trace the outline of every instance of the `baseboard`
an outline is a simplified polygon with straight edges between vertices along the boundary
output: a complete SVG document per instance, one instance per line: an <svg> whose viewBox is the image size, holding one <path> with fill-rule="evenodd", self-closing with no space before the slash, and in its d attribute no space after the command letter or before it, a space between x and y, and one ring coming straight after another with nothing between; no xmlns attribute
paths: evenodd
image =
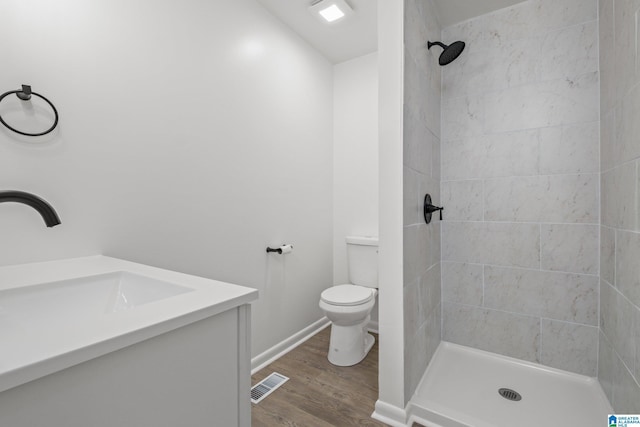
<svg viewBox="0 0 640 427"><path fill-rule="evenodd" d="M252 375L282 356L301 344L323 329L330 325L330 322L325 316L307 327L287 338L264 352L251 359L251 373Z"/></svg>
<svg viewBox="0 0 640 427"><path fill-rule="evenodd" d="M376 400L375 409L371 416L371 417L392 427L406 427L407 414L405 410L380 400Z"/></svg>

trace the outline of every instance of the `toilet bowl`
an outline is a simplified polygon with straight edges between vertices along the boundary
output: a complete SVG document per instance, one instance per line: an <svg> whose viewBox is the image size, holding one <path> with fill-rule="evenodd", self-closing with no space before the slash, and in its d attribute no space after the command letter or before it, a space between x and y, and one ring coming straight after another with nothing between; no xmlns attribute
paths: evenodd
<svg viewBox="0 0 640 427"><path fill-rule="evenodd" d="M322 292L319 305L326 316L332 323L328 359L332 364L340 366L351 366L363 361L375 342L374 336L367 332L371 311L375 305L377 293L377 237L346 237L347 247L350 283L333 286Z"/></svg>
<svg viewBox="0 0 640 427"><path fill-rule="evenodd" d="M320 307L332 323L328 358L331 363L338 366L352 366L363 360L369 352L375 341L374 337L366 331L367 326L370 320L370 313L375 304L377 290L350 284L346 284L332 287L326 290L321 294Z"/></svg>

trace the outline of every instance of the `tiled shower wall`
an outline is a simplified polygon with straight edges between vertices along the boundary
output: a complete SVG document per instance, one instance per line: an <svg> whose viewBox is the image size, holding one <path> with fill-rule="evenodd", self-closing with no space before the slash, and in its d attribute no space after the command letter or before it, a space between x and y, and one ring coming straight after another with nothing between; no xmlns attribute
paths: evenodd
<svg viewBox="0 0 640 427"><path fill-rule="evenodd" d="M601 135L601 182L602 196L601 215L601 249L600 350L598 375L600 382L615 410L619 413L640 413L640 210L638 204L640 200L640 185L638 171L640 164L640 44L639 30L640 0L600 0L600 7Z"/></svg>
<svg viewBox="0 0 640 427"><path fill-rule="evenodd" d="M404 241L403 245L404 257L404 388L405 404L410 399L441 339L441 317L440 224L435 214L434 221L427 225L423 220L421 210L425 193L431 193L435 205L440 201L440 131L441 69L437 62L437 56L427 50L426 41L439 39L440 28L435 18L433 0L405 0L404 97L403 132L404 156Z"/></svg>
<svg viewBox="0 0 640 427"><path fill-rule="evenodd" d="M592 376L597 374L598 340L599 258L599 97L597 0L532 0L446 28L443 32L444 44L463 39L468 45L461 57L443 69L442 130L442 203L445 208L442 229L443 340L449 341Z"/></svg>

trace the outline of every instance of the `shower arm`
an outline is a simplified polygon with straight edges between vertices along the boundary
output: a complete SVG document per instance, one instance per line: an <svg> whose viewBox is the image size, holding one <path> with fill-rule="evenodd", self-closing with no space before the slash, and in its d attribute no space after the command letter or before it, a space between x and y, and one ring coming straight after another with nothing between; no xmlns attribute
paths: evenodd
<svg viewBox="0 0 640 427"><path fill-rule="evenodd" d="M429 49L434 45L436 45L442 47L444 49L448 48L446 47L448 46L443 43L438 41L434 42L432 42L428 41L428 49Z"/></svg>

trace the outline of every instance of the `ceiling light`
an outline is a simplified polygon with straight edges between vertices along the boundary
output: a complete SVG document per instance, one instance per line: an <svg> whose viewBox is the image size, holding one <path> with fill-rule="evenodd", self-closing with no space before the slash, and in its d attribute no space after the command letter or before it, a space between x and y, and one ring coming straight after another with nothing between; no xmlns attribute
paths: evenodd
<svg viewBox="0 0 640 427"><path fill-rule="evenodd" d="M328 22L332 22L345 16L344 12L340 8L333 3L332 5L326 8L319 11L318 13Z"/></svg>
<svg viewBox="0 0 640 427"><path fill-rule="evenodd" d="M334 23L353 13L353 9L343 0L321 0L314 3L313 5L308 9L322 21L326 23Z"/></svg>

